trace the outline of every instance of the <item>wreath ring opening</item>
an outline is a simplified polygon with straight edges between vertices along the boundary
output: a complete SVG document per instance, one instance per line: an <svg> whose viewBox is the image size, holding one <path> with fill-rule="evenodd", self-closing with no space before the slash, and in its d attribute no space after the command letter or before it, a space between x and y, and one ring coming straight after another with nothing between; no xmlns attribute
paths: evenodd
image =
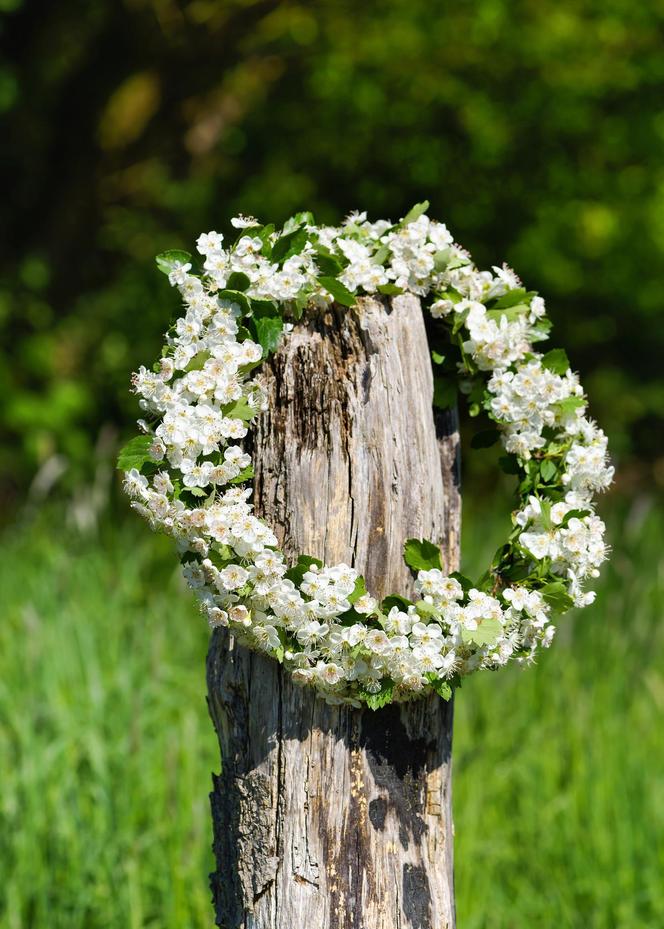
<svg viewBox="0 0 664 929"><path fill-rule="evenodd" d="M182 295L185 311L169 328L160 358L150 371L142 366L132 379L143 413L141 434L127 444L117 460L133 507L156 529L174 538L186 578L211 626L225 626L245 645L281 661L299 683L313 685L328 702L376 707L434 692L448 700L462 676L514 662L528 664L554 637L553 615L592 603L595 594L585 588L607 556L603 526L592 501L612 480L605 435L588 416L585 394L562 349L537 350L551 330L542 297L526 288L507 265L481 272L441 223L427 217L428 203L417 204L400 222L368 221L365 213L352 213L339 227L317 226L311 213L296 214L279 229L242 216L230 220L238 235L230 245L215 231L198 237L198 271L190 254L172 250L157 257L157 264ZM394 595L378 603L354 568L344 564L329 566L305 554L289 566L271 529L254 515L250 504L252 465L240 442L266 401L254 372L307 310L335 302L351 308L360 294L392 294L413 293L436 321L441 344L430 345L436 380L435 405L451 405L458 389L468 398L471 416L484 410L495 427L475 435L474 446L503 443L502 468L517 477L519 502L512 515L512 531L483 576L475 582L444 570L439 549L429 540L407 539L403 556L415 575L415 601Z"/></svg>

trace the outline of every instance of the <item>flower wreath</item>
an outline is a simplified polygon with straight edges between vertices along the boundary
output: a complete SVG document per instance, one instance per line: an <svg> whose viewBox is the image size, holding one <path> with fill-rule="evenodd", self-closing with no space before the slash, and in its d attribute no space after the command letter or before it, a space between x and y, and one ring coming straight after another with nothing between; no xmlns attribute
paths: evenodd
<svg viewBox="0 0 664 929"><path fill-rule="evenodd" d="M514 662L531 663L539 646L549 646L554 633L550 615L593 602L594 594L583 589L605 558L604 525L593 509L592 496L612 481L604 434L586 415L586 397L563 349L539 353L533 346L549 336L543 298L526 289L508 266L480 272L442 223L429 219L423 202L398 223L368 221L365 213L352 213L340 227L316 226L311 213L298 213L280 229L241 216L231 220L239 235L229 247L215 231L196 240L203 268L195 274L189 253L172 250L157 257L157 264L182 295L186 312L169 328L161 358L151 371L141 367L132 380L146 418L138 422L144 434L130 441L118 457L132 505L155 528L175 538L185 575L212 627L226 626L240 642L285 664L296 681L313 685L329 702L377 707L434 691L447 699L462 676ZM458 573L445 574L438 547L427 541L407 540L403 556L415 574L415 603L395 595L378 604L355 569L343 563L329 567L307 555L288 566L272 530L252 513L249 482L254 470L241 442L266 400L253 372L308 309L336 302L351 308L358 293L394 295L406 292L419 297L437 323L432 358L437 370L434 404L453 404L457 386L469 399L471 416L483 409L496 426L475 436L476 448L500 439L507 454L499 461L504 470L517 476L519 503L512 516L513 529L483 577L474 584Z"/></svg>

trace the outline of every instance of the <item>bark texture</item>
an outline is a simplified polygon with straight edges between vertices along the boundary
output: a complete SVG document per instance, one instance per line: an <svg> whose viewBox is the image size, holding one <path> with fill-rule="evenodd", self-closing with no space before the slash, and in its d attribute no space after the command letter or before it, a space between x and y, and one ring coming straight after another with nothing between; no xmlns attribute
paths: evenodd
<svg viewBox="0 0 664 929"><path fill-rule="evenodd" d="M222 773L213 778L212 808L217 871L210 877L218 926L231 929L454 929L451 791L452 706L435 697L373 711L328 706L310 690L295 685L277 663L239 647L224 630L214 632L208 657L209 706L221 747ZM424 325L418 299L403 295L390 300L362 299L355 310L335 307L296 327L264 370L271 403L254 433L255 505L275 529L288 556L306 552L332 563L344 561L361 570L373 595L413 592L411 576L402 559L403 541L411 535L440 541L450 570L457 566L459 533L458 440L455 414L431 415L432 375Z"/></svg>

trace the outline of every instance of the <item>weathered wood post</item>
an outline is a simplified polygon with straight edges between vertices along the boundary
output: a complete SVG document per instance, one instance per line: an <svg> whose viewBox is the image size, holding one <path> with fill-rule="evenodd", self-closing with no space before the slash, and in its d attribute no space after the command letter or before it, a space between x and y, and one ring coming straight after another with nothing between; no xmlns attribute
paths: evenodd
<svg viewBox="0 0 664 929"><path fill-rule="evenodd" d="M211 795L217 869L211 878L217 925L229 929L452 929L454 923L451 773L452 706L436 696L375 711L328 706L309 689L296 685L277 663L236 645L225 630L215 630L208 655L209 708L220 742L222 769ZM389 300L360 299L356 310L336 306L298 325L263 369L271 406L260 420L254 437L255 501L258 513L269 519L288 557L304 551L331 564L343 560L364 573L369 590L377 596L412 592L412 578L401 556L404 540L415 535L440 542L448 571L457 568L460 511L456 414L433 416L430 357L419 300L405 295Z"/></svg>

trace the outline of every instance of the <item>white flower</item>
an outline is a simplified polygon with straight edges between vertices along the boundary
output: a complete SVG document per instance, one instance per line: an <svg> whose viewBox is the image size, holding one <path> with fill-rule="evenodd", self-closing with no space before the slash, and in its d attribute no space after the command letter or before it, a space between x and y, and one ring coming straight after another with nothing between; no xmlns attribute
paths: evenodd
<svg viewBox="0 0 664 929"><path fill-rule="evenodd" d="M253 227L259 225L258 220L252 217L243 216L241 214L230 219L232 227L240 229Z"/></svg>
<svg viewBox="0 0 664 929"><path fill-rule="evenodd" d="M200 253L204 255L208 255L221 250L223 241L223 235L213 231L202 234L197 238L197 248Z"/></svg>
<svg viewBox="0 0 664 929"><path fill-rule="evenodd" d="M154 371L141 366L131 380L143 414L138 427L150 437L145 470L129 469L123 480L133 508L155 528L172 537L184 562L183 572L212 628L228 625L246 646L283 658L298 682L316 686L331 704L359 705L359 691L378 693L387 677L395 682L395 699L407 699L429 689L429 680L535 660L537 650L551 643L550 609L542 594L518 583L493 596L476 588L466 593L459 580L438 569L418 571L414 586L419 599L405 609L391 608L386 616L371 593L363 593L353 604L354 623L346 621L358 582L358 570L344 564L309 568L298 585L286 577L287 566L273 531L253 513L250 487L228 485L250 472L251 458L241 444L255 415L267 409L267 394L253 375L264 349L246 336L244 299L329 307L334 298L320 285L317 259L321 246L341 262L337 280L353 293L373 293L390 281L406 292L427 299L432 317L463 344L458 386L496 422L505 451L516 458L516 469L534 490L517 508L507 552L543 579L561 584L577 607L590 604L595 594L585 588L607 556L603 524L593 511L593 494L608 487L613 477L604 434L586 414L586 400L576 373L561 370L535 348L543 333L544 301L537 296L524 304L517 275L505 265L481 272L444 226L422 215L410 223L369 222L365 213L355 213L338 228L306 225L303 245L280 263L265 257L255 218L233 217L232 226L246 232L227 250L218 232L203 233L195 243L204 260L202 275L191 274L191 263L173 264L168 278L182 296L185 310L166 336L166 346ZM241 272L250 282L241 301L218 296L233 272ZM467 636L488 622L501 633L484 646Z"/></svg>
<svg viewBox="0 0 664 929"><path fill-rule="evenodd" d="M390 650L390 640L384 631L372 629L366 636L364 640L364 644L369 650L378 654L384 654Z"/></svg>
<svg viewBox="0 0 664 929"><path fill-rule="evenodd" d="M219 572L219 576L222 583L227 590L236 590L244 586L249 576L249 572L240 565L232 564L227 566Z"/></svg>
<svg viewBox="0 0 664 929"><path fill-rule="evenodd" d="M251 627L251 615L249 610L242 604L239 604L231 607L228 611L230 621L239 625L246 627Z"/></svg>
<svg viewBox="0 0 664 929"><path fill-rule="evenodd" d="M408 635L412 628L414 622L417 621L417 617L401 611L396 606L391 608L384 622L385 630L391 635Z"/></svg>
<svg viewBox="0 0 664 929"><path fill-rule="evenodd" d="M148 481L146 477L140 474L135 467L124 473L124 490L130 497L147 498L148 485Z"/></svg>
<svg viewBox="0 0 664 929"><path fill-rule="evenodd" d="M530 306L530 315L531 321L541 318L545 315L545 302L539 295L532 298Z"/></svg>
<svg viewBox="0 0 664 929"><path fill-rule="evenodd" d="M368 594L364 594L357 599L353 605L356 612L365 615L370 615L376 611L378 604L376 599Z"/></svg>
<svg viewBox="0 0 664 929"><path fill-rule="evenodd" d="M367 627L358 623L356 623L348 627L342 627L340 634L341 640L349 646L354 647L365 639L369 631Z"/></svg>
<svg viewBox="0 0 664 929"><path fill-rule="evenodd" d="M185 284L187 280L189 270L191 269L191 263L184 263L176 262L173 267L168 276L169 282L172 286L179 286Z"/></svg>
<svg viewBox="0 0 664 929"><path fill-rule="evenodd" d="M174 489L170 476L167 472L158 472L153 479L153 485L156 491L161 494L168 495L173 493Z"/></svg>
<svg viewBox="0 0 664 929"><path fill-rule="evenodd" d="M277 649L281 646L281 641L276 627L270 624L259 625L255 624L253 628L253 636L259 647L266 651L273 651Z"/></svg>
<svg viewBox="0 0 664 929"><path fill-rule="evenodd" d="M513 588L508 588L503 591L503 596L514 609L520 611L526 609L529 603L528 590L522 587L517 587Z"/></svg>
<svg viewBox="0 0 664 929"><path fill-rule="evenodd" d="M296 635L299 642L303 645L310 645L318 639L323 637L327 632L329 628L326 624L322 624L315 620L306 624L297 630Z"/></svg>
<svg viewBox="0 0 664 929"><path fill-rule="evenodd" d="M551 532L524 532L518 537L521 543L536 559L541 560L548 557L554 557L557 553L557 545L555 535Z"/></svg>
<svg viewBox="0 0 664 929"><path fill-rule="evenodd" d="M411 632L411 640L414 646L423 648L429 650L439 651L443 643L443 636L441 627L435 623L425 624L421 622L416 622L413 626Z"/></svg>
<svg viewBox="0 0 664 929"><path fill-rule="evenodd" d="M207 616L209 624L211 628L224 627L228 627L229 617L227 612L217 607L213 607L208 610Z"/></svg>
<svg viewBox="0 0 664 929"><path fill-rule="evenodd" d="M323 684L327 686L334 686L344 679L345 676L343 668L339 665L332 662L318 662L316 668L316 674Z"/></svg>
<svg viewBox="0 0 664 929"><path fill-rule="evenodd" d="M430 312L433 317L438 319L448 315L454 308L454 303L448 299L440 299L433 302L430 307Z"/></svg>

